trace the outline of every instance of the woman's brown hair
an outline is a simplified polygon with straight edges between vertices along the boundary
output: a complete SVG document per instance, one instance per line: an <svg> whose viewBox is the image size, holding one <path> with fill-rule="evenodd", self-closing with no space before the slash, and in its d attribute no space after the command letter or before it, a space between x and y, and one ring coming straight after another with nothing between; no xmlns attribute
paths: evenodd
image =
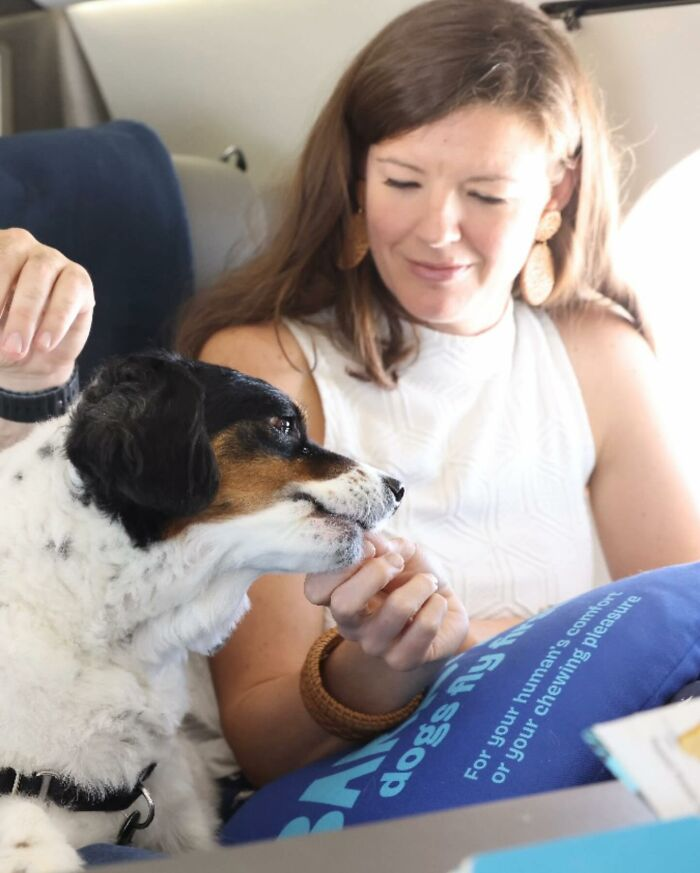
<svg viewBox="0 0 700 873"><path fill-rule="evenodd" d="M609 248L618 220L617 173L606 127L594 94L567 40L538 12L513 0L430 0L394 19L360 52L340 80L311 131L297 169L278 230L264 250L245 265L225 276L216 287L192 299L182 313L176 343L180 351L195 358L212 334L229 326L292 319L304 320L325 309L333 309L336 340L351 352L363 376L387 388L396 383L396 366L414 350L400 323L407 315L382 282L370 256L350 271L337 266L352 214L357 208L354 196L371 145L433 122L460 108L485 103L523 114L546 138L554 159L576 171L578 184L563 213L562 227L551 242L557 278L547 308L576 307L592 297L606 298L625 309L638 328L643 327L635 298L613 275Z"/></svg>

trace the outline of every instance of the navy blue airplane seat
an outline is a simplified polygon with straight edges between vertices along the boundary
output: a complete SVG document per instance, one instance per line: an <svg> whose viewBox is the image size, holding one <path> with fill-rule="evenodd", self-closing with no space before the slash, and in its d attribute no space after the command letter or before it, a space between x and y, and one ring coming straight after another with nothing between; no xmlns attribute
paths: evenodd
<svg viewBox="0 0 700 873"><path fill-rule="evenodd" d="M81 381L84 385L97 364L110 355L126 353L166 342L174 315L180 303L193 292L193 255L184 203L170 155L156 133L143 124L130 121L113 121L90 128L40 131L0 137L0 227L20 227L29 230L39 241L54 247L86 268L94 282L96 301L92 331L79 360Z"/></svg>

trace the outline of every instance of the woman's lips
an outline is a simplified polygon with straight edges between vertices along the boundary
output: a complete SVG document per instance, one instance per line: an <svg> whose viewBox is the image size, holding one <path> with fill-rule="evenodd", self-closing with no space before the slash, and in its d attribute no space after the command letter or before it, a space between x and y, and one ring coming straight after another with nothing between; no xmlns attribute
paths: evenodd
<svg viewBox="0 0 700 873"><path fill-rule="evenodd" d="M465 264L434 264L415 261L407 259L408 266L412 273L421 279L434 282L449 282L462 277L468 270L471 265Z"/></svg>

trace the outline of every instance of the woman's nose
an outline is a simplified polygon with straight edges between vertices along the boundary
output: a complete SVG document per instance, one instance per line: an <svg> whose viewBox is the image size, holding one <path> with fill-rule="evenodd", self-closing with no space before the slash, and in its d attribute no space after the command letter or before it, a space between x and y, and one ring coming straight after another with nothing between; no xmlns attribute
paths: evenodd
<svg viewBox="0 0 700 873"><path fill-rule="evenodd" d="M417 231L422 241L432 248L440 248L458 241L462 238L461 219L458 202L454 194L448 193L432 197L426 205L426 210L420 221Z"/></svg>

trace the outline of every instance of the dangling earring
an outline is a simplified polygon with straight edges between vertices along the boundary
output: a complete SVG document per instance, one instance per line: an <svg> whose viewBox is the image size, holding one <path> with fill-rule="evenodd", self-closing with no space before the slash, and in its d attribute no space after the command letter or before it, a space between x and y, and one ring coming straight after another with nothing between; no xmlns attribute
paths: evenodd
<svg viewBox="0 0 700 873"><path fill-rule="evenodd" d="M336 263L340 270L350 270L356 268L364 259L368 253L369 247L364 211L361 206L357 212L353 213L350 219L346 236Z"/></svg>
<svg viewBox="0 0 700 873"><path fill-rule="evenodd" d="M541 306L549 297L555 284L554 265L551 251L547 243L557 232L561 225L561 213L555 209L544 213L540 220L535 237L535 243L520 274L519 283L522 298L529 304L533 306Z"/></svg>

